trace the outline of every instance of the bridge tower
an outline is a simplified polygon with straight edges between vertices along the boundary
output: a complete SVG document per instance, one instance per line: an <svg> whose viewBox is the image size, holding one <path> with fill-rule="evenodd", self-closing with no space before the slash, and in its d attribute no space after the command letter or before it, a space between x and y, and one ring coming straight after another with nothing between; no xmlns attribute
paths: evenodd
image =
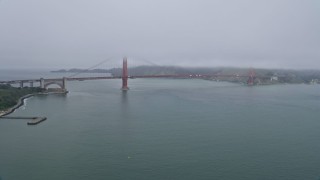
<svg viewBox="0 0 320 180"><path fill-rule="evenodd" d="M62 89L65 90L66 90L66 84L67 78L65 77L63 77L62 82Z"/></svg>
<svg viewBox="0 0 320 180"><path fill-rule="evenodd" d="M42 78L40 78L40 88L44 89L45 88L44 85L45 87L44 83L44 79Z"/></svg>
<svg viewBox="0 0 320 180"><path fill-rule="evenodd" d="M256 75L254 69L251 68L249 72L249 76L247 81L247 85L251 86L254 85L254 81L256 77L255 78Z"/></svg>
<svg viewBox="0 0 320 180"><path fill-rule="evenodd" d="M129 90L128 85L128 75L127 62L127 58L125 57L123 58L123 62L122 77L122 90L125 91Z"/></svg>
<svg viewBox="0 0 320 180"><path fill-rule="evenodd" d="M20 88L23 88L24 86L24 82L22 81L20 81Z"/></svg>

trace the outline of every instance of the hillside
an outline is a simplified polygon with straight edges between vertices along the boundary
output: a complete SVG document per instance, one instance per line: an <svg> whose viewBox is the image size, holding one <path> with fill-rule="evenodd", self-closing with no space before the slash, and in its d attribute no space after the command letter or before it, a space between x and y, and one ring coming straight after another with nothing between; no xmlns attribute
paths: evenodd
<svg viewBox="0 0 320 180"><path fill-rule="evenodd" d="M248 75L250 69L248 68L216 67L196 68L190 68L170 66L139 66L137 67L129 68L129 76L144 75L167 75L190 74L207 74L214 75L212 74L229 75ZM266 78L274 76L279 77L277 83L306 83L315 82L317 83L320 78L320 70L298 70L276 69L254 69L256 76L262 76L267 77L263 79L259 79L259 82L271 83L267 81L271 78ZM77 73L81 72L92 73L109 73L115 76L121 76L122 72L122 68L115 68L111 69L96 69L90 70L76 69L51 71L57 73ZM237 82L243 82L246 80L242 79L222 78L219 80L223 80Z"/></svg>
<svg viewBox="0 0 320 180"><path fill-rule="evenodd" d="M13 106L18 102L19 98L20 98L28 94L42 92L42 90L43 89L34 87L34 88L27 87L23 88L16 88L9 85L0 85L0 111L3 110L4 110Z"/></svg>

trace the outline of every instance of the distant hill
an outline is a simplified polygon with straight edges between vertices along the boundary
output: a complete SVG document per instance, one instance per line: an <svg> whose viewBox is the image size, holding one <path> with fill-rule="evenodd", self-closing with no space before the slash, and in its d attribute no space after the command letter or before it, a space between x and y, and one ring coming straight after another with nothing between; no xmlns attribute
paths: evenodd
<svg viewBox="0 0 320 180"><path fill-rule="evenodd" d="M233 75L247 75L251 69L247 68L241 68L223 67L219 67L191 68L171 66L139 66L137 67L129 68L129 76L144 75L167 75L190 74L210 74ZM274 76L279 77L278 83L306 83L315 82L317 83L320 78L320 70L295 70L273 69L254 69L257 76L261 76L270 77ZM90 70L78 69L74 68L67 70L63 69L50 72L59 73L109 73L115 76L121 76L122 72L122 68L104 69L94 69ZM239 79L226 78L222 78L221 80L234 81L244 81L244 79L239 80ZM269 79L258 80L261 81L266 81Z"/></svg>
<svg viewBox="0 0 320 180"><path fill-rule="evenodd" d="M88 70L82 69L72 68L74 69L65 70L67 69L62 69L54 71L52 71L50 72L57 73L81 73L79 72L88 73L108 73L108 70L104 69L96 69Z"/></svg>
<svg viewBox="0 0 320 180"><path fill-rule="evenodd" d="M250 69L236 68L188 68L172 66L139 66L137 67L129 68L129 74L133 76L136 75L167 75L188 74L215 74L219 73L228 74L236 73L241 74L246 74L249 70ZM115 76L118 76L122 74L122 68L102 69L96 69L88 70L82 69L75 68L71 69L62 69L50 72L57 73L110 73Z"/></svg>

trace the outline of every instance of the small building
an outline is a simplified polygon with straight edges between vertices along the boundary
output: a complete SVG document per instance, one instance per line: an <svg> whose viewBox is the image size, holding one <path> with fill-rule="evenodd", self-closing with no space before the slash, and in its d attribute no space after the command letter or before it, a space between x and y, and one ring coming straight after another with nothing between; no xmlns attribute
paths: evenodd
<svg viewBox="0 0 320 180"><path fill-rule="evenodd" d="M318 84L319 82L319 80L317 79L312 79L310 82L310 84Z"/></svg>
<svg viewBox="0 0 320 180"><path fill-rule="evenodd" d="M273 75L270 79L270 81L278 81L278 77L274 75L274 77Z"/></svg>

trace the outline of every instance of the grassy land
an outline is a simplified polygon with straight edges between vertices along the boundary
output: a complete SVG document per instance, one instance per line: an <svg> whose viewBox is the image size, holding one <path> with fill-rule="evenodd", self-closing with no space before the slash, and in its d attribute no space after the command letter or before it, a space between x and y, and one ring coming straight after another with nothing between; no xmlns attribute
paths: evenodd
<svg viewBox="0 0 320 180"><path fill-rule="evenodd" d="M16 88L9 85L0 85L0 110L4 110L13 106L18 103L19 98L20 98L28 94L43 92L43 89L36 87L31 88L31 87L20 88Z"/></svg>

